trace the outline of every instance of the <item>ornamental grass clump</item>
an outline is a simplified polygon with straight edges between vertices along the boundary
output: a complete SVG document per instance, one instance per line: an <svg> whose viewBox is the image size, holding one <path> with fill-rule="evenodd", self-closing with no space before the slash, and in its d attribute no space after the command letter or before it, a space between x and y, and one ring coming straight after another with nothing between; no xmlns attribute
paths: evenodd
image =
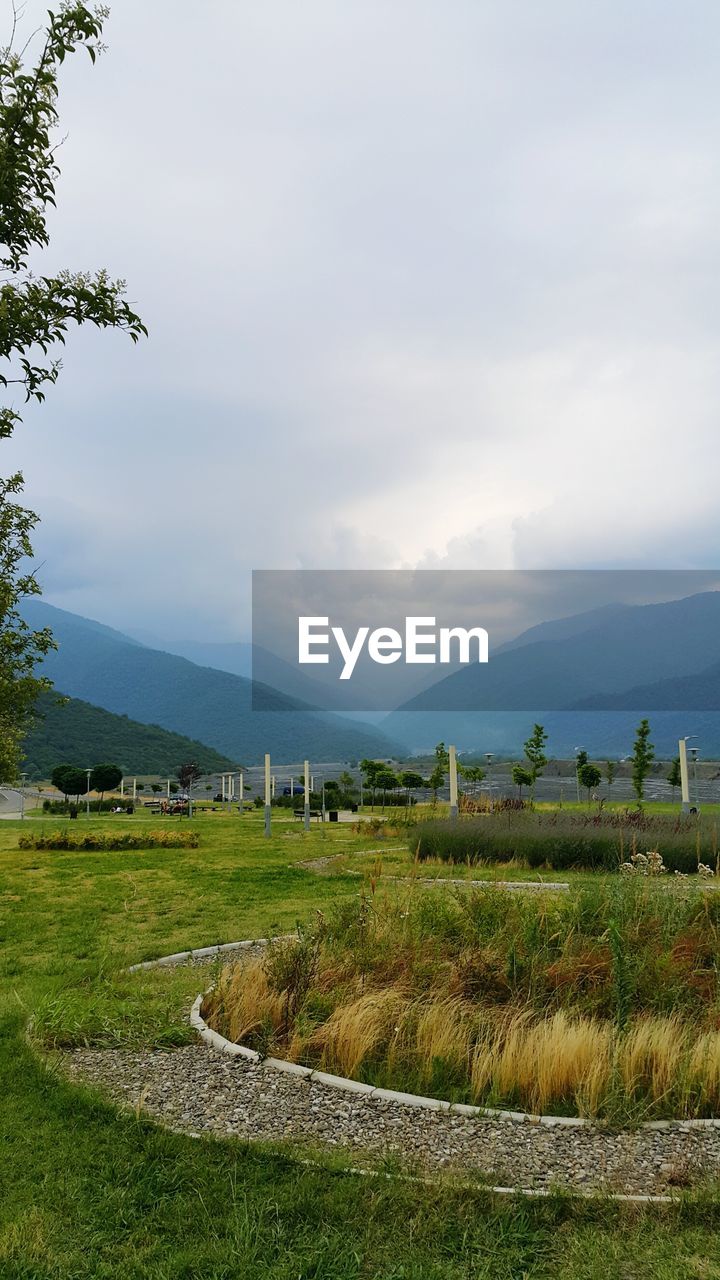
<svg viewBox="0 0 720 1280"><path fill-rule="evenodd" d="M206 1019L223 1034L271 1054L394 1089L485 1105L625 1119L716 1114L720 1106L720 897L698 877L682 882L668 876L639 875L591 883L565 894L511 895L490 884L481 888L385 890L377 870L368 889L335 905L295 937L272 945L264 956L244 967L228 965L204 1005Z"/></svg>
<svg viewBox="0 0 720 1280"><path fill-rule="evenodd" d="M477 816L463 816L458 820L438 819L418 823L408 836L408 846L414 858L472 865L513 863L521 867L560 870L616 871L624 865L640 873L644 858L651 864L649 873L662 874L655 859L668 871L691 875L698 872L700 864L709 868L716 865L718 844L716 821L693 815L656 815L637 810L580 813L554 810L546 813L527 809L498 811Z"/></svg>

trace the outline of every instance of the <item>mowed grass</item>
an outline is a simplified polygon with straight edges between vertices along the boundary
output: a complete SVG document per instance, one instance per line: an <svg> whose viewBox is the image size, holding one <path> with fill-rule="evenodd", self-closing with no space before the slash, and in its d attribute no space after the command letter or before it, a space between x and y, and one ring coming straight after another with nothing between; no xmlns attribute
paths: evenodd
<svg viewBox="0 0 720 1280"><path fill-rule="evenodd" d="M197 850L60 853L16 849L20 823L0 822L0 1231L1 1280L229 1280L239 1276L344 1280L348 1277L569 1280L720 1278L720 1197L711 1189L666 1210L567 1201L504 1201L448 1183L428 1187L396 1179L366 1179L300 1166L287 1152L175 1135L107 1105L97 1094L70 1086L51 1064L44 1065L27 1045L24 1029L33 1014L61 1040L164 1045L187 1035L181 1013L198 987L198 974L189 970L132 977L120 972L126 964L175 950L290 928L332 900L359 891L354 878L316 875L290 864L347 847L377 847L378 835L359 837L341 827L301 835L292 819L276 819L272 841L262 838L261 818L212 814L197 820L202 842ZM117 819L102 819L88 825L110 830ZM132 829L149 820L138 814Z"/></svg>

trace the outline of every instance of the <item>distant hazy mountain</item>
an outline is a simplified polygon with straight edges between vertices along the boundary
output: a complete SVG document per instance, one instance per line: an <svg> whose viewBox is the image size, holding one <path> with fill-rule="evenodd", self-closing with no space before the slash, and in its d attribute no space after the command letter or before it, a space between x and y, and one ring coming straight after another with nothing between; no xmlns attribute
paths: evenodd
<svg viewBox="0 0 720 1280"><path fill-rule="evenodd" d="M576 704L577 710L590 710L600 708L612 710L621 710L642 708L646 710L704 710L720 707L720 663L716 663L696 674L678 677L636 685L619 693L599 694L581 700Z"/></svg>
<svg viewBox="0 0 720 1280"><path fill-rule="evenodd" d="M252 673L252 646L250 642L228 642L180 641L161 639L138 630L134 633L137 640L144 646L184 658L198 665L249 678Z"/></svg>
<svg viewBox="0 0 720 1280"><path fill-rule="evenodd" d="M703 741L703 752L720 753L720 681L720 592L708 592L665 604L638 606L613 606L536 626L491 656L487 667L467 667L406 703L382 723L384 729L408 742L413 750L426 749L442 738L466 750L519 751L534 719L540 719L551 734L549 749L556 755L568 755L579 744L592 751L629 752L639 715L650 711L659 751L675 753L678 737L697 732Z"/></svg>
<svg viewBox="0 0 720 1280"><path fill-rule="evenodd" d="M147 724L155 724L207 744L234 761L254 764L268 750L279 763L308 756L316 760L345 760L366 756L391 757L403 749L381 732L333 715L314 713L267 688L263 712L251 710L251 682L244 677L198 665L177 656L149 648L95 622L31 599L23 604L24 615L33 627L50 626L60 649L48 655L42 669L66 694Z"/></svg>
<svg viewBox="0 0 720 1280"><path fill-rule="evenodd" d="M129 774L160 774L173 776L180 763L193 759L204 772L213 773L232 767L234 762L210 747L155 725L143 724L76 699L59 706L57 696L46 694L39 702L39 718L24 742L24 767L31 777L46 778L58 763L72 763L84 768L98 763L115 762Z"/></svg>
<svg viewBox="0 0 720 1280"><path fill-rule="evenodd" d="M469 665L443 679L400 707L400 712L434 710L524 710L537 706L562 710L575 707L581 700L603 693L620 693L634 686L698 673L720 659L720 592L708 592L670 603L624 607L621 612L601 610L601 618L582 631L573 618L574 632L556 638L532 638L537 629L525 634L525 641L491 655L488 665ZM552 627L544 623L540 632L547 637Z"/></svg>

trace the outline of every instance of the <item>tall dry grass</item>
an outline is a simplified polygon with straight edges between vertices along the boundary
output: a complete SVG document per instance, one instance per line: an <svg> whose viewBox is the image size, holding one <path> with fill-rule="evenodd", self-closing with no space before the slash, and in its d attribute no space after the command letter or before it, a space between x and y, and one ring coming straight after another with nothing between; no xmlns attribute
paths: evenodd
<svg viewBox="0 0 720 1280"><path fill-rule="evenodd" d="M512 899L498 890L452 894L411 890L391 899L375 884L373 893L339 903L315 928L243 968L227 967L206 1005L208 1021L231 1038L275 1054L399 1089L540 1112L576 1110L585 1115L709 1115L720 1111L720 1001L713 977L719 957L720 896L678 886L665 894L647 886L614 884L586 887L564 898Z"/></svg>

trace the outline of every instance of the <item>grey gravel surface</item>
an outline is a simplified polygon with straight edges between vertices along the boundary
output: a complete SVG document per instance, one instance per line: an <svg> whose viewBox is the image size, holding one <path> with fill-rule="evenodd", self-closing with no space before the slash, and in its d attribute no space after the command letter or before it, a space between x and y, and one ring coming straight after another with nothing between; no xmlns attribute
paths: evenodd
<svg viewBox="0 0 720 1280"><path fill-rule="evenodd" d="M115 1101L141 1111L178 1132L271 1141L294 1140L351 1152L354 1164L391 1153L429 1172L443 1168L484 1175L494 1184L530 1188L557 1187L637 1194L658 1194L717 1176L720 1169L720 1130L671 1127L617 1132L597 1127L565 1128L435 1112L339 1091L318 1083L282 1074L268 1067L229 1057L199 1044L168 1051L77 1050L64 1056L66 1070L73 1079L97 1085Z"/></svg>

